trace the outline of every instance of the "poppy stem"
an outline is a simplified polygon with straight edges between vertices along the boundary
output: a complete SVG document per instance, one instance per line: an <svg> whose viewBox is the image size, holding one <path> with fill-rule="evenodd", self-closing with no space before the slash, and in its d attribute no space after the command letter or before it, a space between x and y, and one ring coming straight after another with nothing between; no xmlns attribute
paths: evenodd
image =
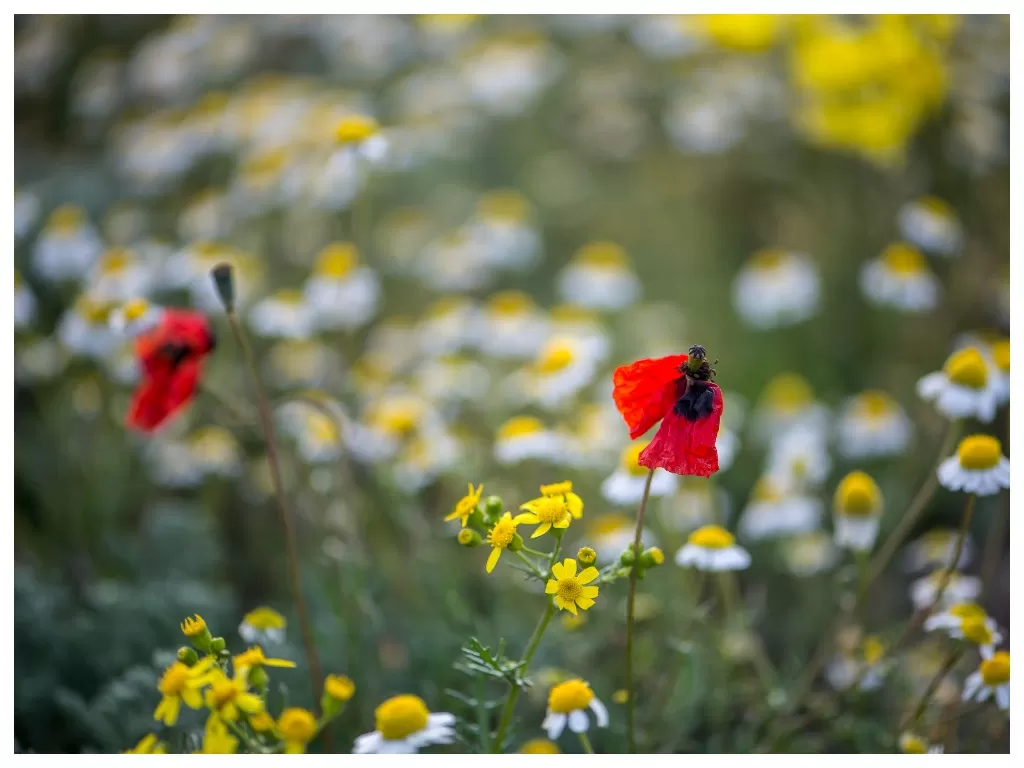
<svg viewBox="0 0 1024 768"><path fill-rule="evenodd" d="M296 606L307 660L312 688L318 709L322 694L321 685L323 677L307 609L301 590L301 584L298 567L298 554L292 513L282 481L277 450L277 444L268 399L261 380L252 350L234 312L229 310L226 314L229 325L245 359L255 388L260 416L265 434L267 458L285 538L290 591ZM325 749L330 752L333 748L331 731L327 728L323 733Z"/></svg>
<svg viewBox="0 0 1024 768"><path fill-rule="evenodd" d="M654 472L653 468L648 471L643 494L637 514L633 547L634 553L634 562L630 571L627 604L626 647L627 735L629 753L636 753L635 718L635 698L633 672L633 642L636 588L645 512Z"/></svg>

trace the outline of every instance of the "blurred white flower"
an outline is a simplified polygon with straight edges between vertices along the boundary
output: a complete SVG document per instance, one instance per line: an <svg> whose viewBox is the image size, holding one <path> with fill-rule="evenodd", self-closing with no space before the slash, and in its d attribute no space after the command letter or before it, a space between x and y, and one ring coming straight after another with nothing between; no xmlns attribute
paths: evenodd
<svg viewBox="0 0 1024 768"><path fill-rule="evenodd" d="M466 225L467 236L484 254L486 261L494 268L525 272L536 264L540 256L540 236L530 222L530 205L522 195L512 190L494 190L482 196L478 202L475 214Z"/></svg>
<svg viewBox="0 0 1024 768"><path fill-rule="evenodd" d="M934 308L938 303L941 287L938 277L931 271L925 259L915 247L905 243L893 243L886 247L879 257L865 263L860 272L860 284L865 296L875 304L906 312L925 312Z"/></svg>
<svg viewBox="0 0 1024 768"><path fill-rule="evenodd" d="M85 278L104 248L93 225L89 222L83 209L74 205L63 205L53 211L35 241L32 262L33 270L43 279L55 282Z"/></svg>
<svg viewBox="0 0 1024 768"><path fill-rule="evenodd" d="M815 263L805 254L779 249L762 249L752 256L735 277L732 288L733 304L736 311L747 324L758 329L768 329L796 324L807 320L818 311L820 299L820 280Z"/></svg>
<svg viewBox="0 0 1024 768"><path fill-rule="evenodd" d="M827 447L826 434L815 426L798 425L777 435L770 443L767 461L767 474L773 477L782 488L792 491L818 487L828 476L832 463Z"/></svg>
<svg viewBox="0 0 1024 768"><path fill-rule="evenodd" d="M429 359L418 367L414 376L418 391L431 400L438 402L480 401L488 394L490 383L490 375L486 367L478 362L465 358L454 356L442 356Z"/></svg>
<svg viewBox="0 0 1024 768"><path fill-rule="evenodd" d="M750 553L735 543L735 537L719 525L712 524L703 526L690 533L686 544L676 553L675 562L682 567L693 567L701 571L715 572L744 570L749 567L751 560Z"/></svg>
<svg viewBox="0 0 1024 768"><path fill-rule="evenodd" d="M459 229L451 232L426 244L415 263L415 272L426 287L437 292L473 291L493 282L494 273L485 253L467 229Z"/></svg>
<svg viewBox="0 0 1024 768"><path fill-rule="evenodd" d="M99 360L104 358L111 353L120 341L119 336L110 326L110 317L114 304L98 301L86 295L81 295L72 307L66 310L58 324L57 335L63 346L72 353Z"/></svg>
<svg viewBox="0 0 1024 768"><path fill-rule="evenodd" d="M946 256L956 255L961 246L963 238L962 226L954 210L945 201L933 196L926 196L908 202L901 206L898 215L898 222L902 236L924 250Z"/></svg>
<svg viewBox="0 0 1024 768"><path fill-rule="evenodd" d="M501 464L516 464L527 459L558 460L565 452L562 439L535 417L520 416L508 420L499 427L494 444L494 457Z"/></svg>
<svg viewBox="0 0 1024 768"><path fill-rule="evenodd" d="M380 293L380 286L376 274L368 267L360 265L358 252L353 244L337 242L329 245L320 252L313 273L306 283L304 291L306 300L314 312L317 326L323 329L351 329L366 324L376 311Z"/></svg>
<svg viewBox="0 0 1024 768"><path fill-rule="evenodd" d="M509 395L509 399L517 404L536 403L545 408L554 409L562 407L593 380L597 370L596 361L588 354L589 350L583 345L570 338L553 337L546 342L533 362L509 376L504 383L504 389Z"/></svg>
<svg viewBox="0 0 1024 768"><path fill-rule="evenodd" d="M248 315L249 324L258 335L268 337L303 339L308 338L315 333L316 321L313 307L302 292L294 289L281 289L254 304Z"/></svg>
<svg viewBox="0 0 1024 768"><path fill-rule="evenodd" d="M610 503L619 506L632 506L641 502L650 469L638 465L639 455L648 445L650 441L638 441L630 444L622 451L618 468L601 483L601 495ZM678 476L668 472L655 470L651 483L649 493L650 497L664 497L674 493L678 485Z"/></svg>
<svg viewBox="0 0 1024 768"><path fill-rule="evenodd" d="M965 575L955 572L950 573L949 579L946 580L946 568L940 568L932 573L913 582L910 588L910 596L915 609L922 610L930 608L935 601L941 582L946 581L946 587L943 592L942 599L936 607L937 610L945 610L958 603L973 602L979 596L981 589L981 581L978 577Z"/></svg>
<svg viewBox="0 0 1024 768"><path fill-rule="evenodd" d="M955 553L960 533L957 529L932 529L908 544L904 554L904 562L906 570L911 572L937 568L948 567ZM963 543L959 559L954 567L959 570L969 565L973 557L974 547L972 538L968 535Z"/></svg>
<svg viewBox="0 0 1024 768"><path fill-rule="evenodd" d="M914 433L912 423L900 404L888 394L880 390L866 390L847 400L841 410L836 426L839 452L846 458L857 459L897 455L902 454L909 444Z"/></svg>
<svg viewBox="0 0 1024 768"><path fill-rule="evenodd" d="M789 491L770 476L763 476L752 490L750 499L739 520L738 533L744 539L756 540L808 533L818 529L824 505L819 499Z"/></svg>
<svg viewBox="0 0 1024 768"><path fill-rule="evenodd" d="M937 472L939 483L948 490L959 491L980 496L997 495L1002 489L1010 487L1010 463L1008 458L1003 454L1000 441L991 435L976 434L961 439L955 454L940 463Z"/></svg>
<svg viewBox="0 0 1024 768"><path fill-rule="evenodd" d="M472 300L458 296L443 296L429 306L416 326L420 349L428 356L452 355L473 344L479 330L479 310Z"/></svg>
<svg viewBox="0 0 1024 768"><path fill-rule="evenodd" d="M835 546L830 536L825 531L811 531L783 540L781 553L787 567L792 574L801 578L815 575L831 569L839 560L839 551Z"/></svg>
<svg viewBox="0 0 1024 768"><path fill-rule="evenodd" d="M40 211L40 205L38 197L34 194L16 188L14 196L13 223L15 237L16 241L24 239L35 225Z"/></svg>
<svg viewBox="0 0 1024 768"><path fill-rule="evenodd" d="M630 267L628 256L623 248L615 243L599 241L590 243L579 249L558 277L558 289L562 298L572 304L602 310L618 310L630 305L640 297L640 281Z"/></svg>
<svg viewBox="0 0 1024 768"><path fill-rule="evenodd" d="M473 99L487 112L495 116L506 117L522 113L555 78L562 68L554 53L542 39L524 37L518 39L513 37L483 41L461 61L461 70Z"/></svg>
<svg viewBox="0 0 1024 768"><path fill-rule="evenodd" d="M144 298L135 298L111 309L109 321L111 328L115 331L127 337L134 337L155 327L161 320L163 313L162 308L151 304Z"/></svg>
<svg viewBox="0 0 1024 768"><path fill-rule="evenodd" d="M731 512L730 500L727 492L721 488L715 488L702 478L679 477L676 493L664 498L658 509L659 519L667 529L680 533L688 533L702 526L718 521L725 522L730 518Z"/></svg>
<svg viewBox="0 0 1024 768"><path fill-rule="evenodd" d="M221 188L209 187L192 196L180 213L177 222L177 234L184 242L203 241L213 241L225 236L230 232L233 226L233 218L225 191Z"/></svg>
<svg viewBox="0 0 1024 768"><path fill-rule="evenodd" d="M599 514L588 519L585 538L586 544L595 550L599 564L607 564L617 561L622 553L631 546L635 539L635 519L630 515L612 512ZM654 546L656 542L653 532L645 527L641 541L644 548Z"/></svg>
<svg viewBox="0 0 1024 768"><path fill-rule="evenodd" d="M134 251L124 248L111 248L100 257L91 270L87 290L96 299L106 301L123 302L148 294L154 277L149 266L137 257Z"/></svg>
<svg viewBox="0 0 1024 768"><path fill-rule="evenodd" d="M660 59L681 57L699 50L703 45L703 40L696 32L691 18L683 15L641 15L632 23L630 33L635 44L651 57Z"/></svg>
<svg viewBox="0 0 1024 768"><path fill-rule="evenodd" d="M511 359L527 359L535 357L547 339L549 331L549 320L535 304L528 294L518 291L505 291L493 295L487 300L483 312L483 322L477 341L481 352L492 357Z"/></svg>
<svg viewBox="0 0 1024 768"><path fill-rule="evenodd" d="M753 417L753 427L756 437L763 442L770 442L789 430L806 430L808 434L816 432L823 436L827 434L829 427L829 413L827 408L814 400L814 393L808 381L797 373L782 373L775 376L765 387L757 403Z"/></svg>
<svg viewBox="0 0 1024 768"><path fill-rule="evenodd" d="M883 501L880 489L872 478L864 472L854 471L845 476L839 484L834 494L833 509L834 538L837 546L859 552L869 551L873 548L878 532L883 510Z"/></svg>
<svg viewBox="0 0 1024 768"><path fill-rule="evenodd" d="M917 394L927 401L933 402L937 410L948 419L976 418L983 422L991 422L994 418L1003 393L981 351L975 347L967 347L954 352L946 361L942 370L928 374L917 382Z"/></svg>

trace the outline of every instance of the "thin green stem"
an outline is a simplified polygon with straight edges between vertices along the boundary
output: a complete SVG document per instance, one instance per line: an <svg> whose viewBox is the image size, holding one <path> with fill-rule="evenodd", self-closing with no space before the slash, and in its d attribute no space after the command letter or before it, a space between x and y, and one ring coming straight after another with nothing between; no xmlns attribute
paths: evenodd
<svg viewBox="0 0 1024 768"><path fill-rule="evenodd" d="M638 572L637 562L635 562L630 571L627 605L626 650L627 731L628 749L629 753L636 753L637 749L635 731L635 698L633 667L633 642L635 611L635 601ZM648 471L643 494L637 514L633 548L635 561L640 559L644 516L654 472L653 468Z"/></svg>
<svg viewBox="0 0 1024 768"><path fill-rule="evenodd" d="M265 435L267 457L281 521L285 536L285 545L290 590L297 609L313 692L318 708L321 695L322 674L319 658L316 649L310 619L302 593L298 567L298 552L291 508L282 481L278 459L277 445L269 402L260 377L253 353L234 311L227 311L226 315L233 334L241 349L250 373L256 393L260 416ZM327 731L324 735L325 747L330 751L332 744L331 732Z"/></svg>
<svg viewBox="0 0 1024 768"><path fill-rule="evenodd" d="M547 606L528 643L521 660L521 665L516 673L524 678L543 635L555 613L555 607L553 602L550 598L546 598ZM492 744L492 753L500 753L506 733L511 721L520 689L519 685L513 684L505 703L494 740Z"/></svg>
<svg viewBox="0 0 1024 768"><path fill-rule="evenodd" d="M252 753L259 754L264 754L269 753L267 749L257 743L234 722L221 718L221 720L226 726Z"/></svg>
<svg viewBox="0 0 1024 768"><path fill-rule="evenodd" d="M941 683L963 655L963 647L958 647L949 655L943 665L932 678L909 717L904 720L900 727L901 732L913 727L919 720L924 713L930 700Z"/></svg>
<svg viewBox="0 0 1024 768"><path fill-rule="evenodd" d="M532 574L543 580L546 579L546 576L535 563L531 560L521 551L517 551L513 553L528 566Z"/></svg>
<svg viewBox="0 0 1024 768"><path fill-rule="evenodd" d="M594 754L594 751L590 741L586 733L584 732L578 733L579 740L586 754Z"/></svg>

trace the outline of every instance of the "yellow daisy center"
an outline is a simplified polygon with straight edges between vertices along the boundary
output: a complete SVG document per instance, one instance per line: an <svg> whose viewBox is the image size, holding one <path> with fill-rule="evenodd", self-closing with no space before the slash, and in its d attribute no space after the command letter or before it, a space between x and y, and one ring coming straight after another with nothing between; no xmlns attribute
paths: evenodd
<svg viewBox="0 0 1024 768"><path fill-rule="evenodd" d="M893 410L893 402L891 397L886 393L879 390L872 390L861 393L858 397L856 403L857 410L867 418L871 420L876 420L881 419L891 414Z"/></svg>
<svg viewBox="0 0 1024 768"><path fill-rule="evenodd" d="M771 479L767 477L762 477L756 483L751 493L752 500L763 503L779 503L783 498L783 493L776 483Z"/></svg>
<svg viewBox="0 0 1024 768"><path fill-rule="evenodd" d="M137 298L129 301L122 306L122 312L126 321L133 322L142 318L149 311L149 304L145 299Z"/></svg>
<svg viewBox="0 0 1024 768"><path fill-rule="evenodd" d="M587 683L578 679L574 679L556 685L550 690L548 706L551 711L560 714L565 714L588 707L593 699L593 692Z"/></svg>
<svg viewBox="0 0 1024 768"><path fill-rule="evenodd" d="M560 750L556 744L546 739L534 739L525 743L520 750L520 754L560 754Z"/></svg>
<svg viewBox="0 0 1024 768"><path fill-rule="evenodd" d="M247 613L243 619L243 623L255 629L261 630L272 629L283 629L286 625L286 621L282 615L272 609L265 607L261 607Z"/></svg>
<svg viewBox="0 0 1024 768"><path fill-rule="evenodd" d="M304 296L302 292L296 289L280 289L274 296L275 300L284 304L295 306L300 305L304 302Z"/></svg>
<svg viewBox="0 0 1024 768"><path fill-rule="evenodd" d="M307 710L300 708L288 708L283 711L278 721L278 728L285 740L305 743L311 740L316 732L317 728L315 716Z"/></svg>
<svg viewBox="0 0 1024 768"><path fill-rule="evenodd" d="M499 428L498 435L498 440L503 440L512 439L542 432L544 428L543 424L538 418L523 416L511 419L506 422Z"/></svg>
<svg viewBox="0 0 1024 768"><path fill-rule="evenodd" d="M527 313L532 306L532 302L528 295L519 291L503 291L491 297L488 303L488 309L490 313L500 316L513 316Z"/></svg>
<svg viewBox="0 0 1024 768"><path fill-rule="evenodd" d="M379 130L378 123L373 118L363 115L351 115L342 119L337 125L335 131L336 140L341 144L351 144L360 143L375 135Z"/></svg>
<svg viewBox="0 0 1024 768"><path fill-rule="evenodd" d="M988 435L973 435L963 439L960 443L957 452L961 468L969 470L985 470L990 469L998 465L1002 454L1000 441L996 438Z"/></svg>
<svg viewBox="0 0 1024 768"><path fill-rule="evenodd" d="M266 175L273 175L281 171L285 166L288 160L288 154L281 149L265 151L251 156L245 160L245 175L258 177Z"/></svg>
<svg viewBox="0 0 1024 768"><path fill-rule="evenodd" d="M647 447L648 442L631 443L623 452L620 461L622 469L632 476L644 477L649 470L645 467L640 466L639 461L640 453Z"/></svg>
<svg viewBox="0 0 1024 768"><path fill-rule="evenodd" d="M428 720L429 711L424 701L417 696L405 694L393 697L380 704L375 711L376 728L386 740L401 740L426 728Z"/></svg>
<svg viewBox="0 0 1024 768"><path fill-rule="evenodd" d="M587 266L605 269L625 269L628 265L628 258L624 249L616 243L602 241L587 244L578 251L575 258L579 263Z"/></svg>
<svg viewBox="0 0 1024 768"><path fill-rule="evenodd" d="M813 392L808 382L801 376L797 374L782 374L772 379L766 387L764 394L765 401L774 408L785 413L794 413L807 406L813 400Z"/></svg>
<svg viewBox="0 0 1024 768"><path fill-rule="evenodd" d="M339 441L339 431L334 420L326 415L318 412L309 415L306 424L306 428L310 436L318 443L333 443Z"/></svg>
<svg viewBox="0 0 1024 768"><path fill-rule="evenodd" d="M188 680L189 672L189 667L179 662L175 662L165 670L159 682L159 689L161 693L167 696L175 696L180 695L185 688Z"/></svg>
<svg viewBox="0 0 1024 768"><path fill-rule="evenodd" d="M333 278L342 278L350 274L358 264L358 251L352 243L334 243L324 248L319 254L316 269L317 274Z"/></svg>
<svg viewBox="0 0 1024 768"><path fill-rule="evenodd" d="M573 363L575 356L572 345L566 342L553 342L545 347L534 366L539 374L551 375L563 371Z"/></svg>
<svg viewBox="0 0 1024 768"><path fill-rule="evenodd" d="M511 222L517 222L525 219L528 208L526 200L516 192L510 191L497 191L486 194L479 202L477 208L479 215L485 218Z"/></svg>
<svg viewBox="0 0 1024 768"><path fill-rule="evenodd" d="M564 577L557 580L557 596L561 599L563 603L570 604L575 603L582 595L582 586L575 577Z"/></svg>
<svg viewBox="0 0 1024 768"><path fill-rule="evenodd" d="M1008 652L1001 651L994 654L992 658L988 659L982 661L980 667L981 676L985 684L991 686L1004 684L1009 682L1010 678L1010 657Z"/></svg>
<svg viewBox="0 0 1024 768"><path fill-rule="evenodd" d="M192 448L194 455L209 462L228 462L234 459L236 445L233 437L227 431L217 427L206 427L198 430L192 440Z"/></svg>
<svg viewBox="0 0 1024 768"><path fill-rule="evenodd" d="M82 317L90 324L106 324L113 308L111 304L87 298L82 298L78 305L78 310Z"/></svg>
<svg viewBox="0 0 1024 768"><path fill-rule="evenodd" d="M509 519L502 519L497 522L489 533L489 542L494 548L505 549L510 545L516 534L516 525Z"/></svg>
<svg viewBox="0 0 1024 768"><path fill-rule="evenodd" d="M947 361L943 369L952 383L974 389L982 389L987 385L988 374L984 358L976 347L968 347L953 354Z"/></svg>
<svg viewBox="0 0 1024 768"><path fill-rule="evenodd" d="M850 516L870 516L879 512L881 505L881 494L877 485L871 477L863 472L857 471L849 474L841 481L835 493L834 506L837 513Z"/></svg>
<svg viewBox="0 0 1024 768"><path fill-rule="evenodd" d="M238 685L231 679L225 677L218 679L214 679L208 691L208 703L214 709L218 710L222 709L229 704L234 701L240 691Z"/></svg>
<svg viewBox="0 0 1024 768"><path fill-rule="evenodd" d="M128 249L120 248L114 248L107 251L103 257L100 266L100 271L105 274L109 274L122 271L130 265L133 259L133 255Z"/></svg>
<svg viewBox="0 0 1024 768"><path fill-rule="evenodd" d="M537 501L533 508L534 513L537 517L540 523L555 523L563 520L570 514L567 506L563 498L557 497L543 497Z"/></svg>
<svg viewBox="0 0 1024 768"><path fill-rule="evenodd" d="M985 617L969 617L962 620L960 628L965 638L978 645L987 645L992 643L993 639L992 633L984 618Z"/></svg>
<svg viewBox="0 0 1024 768"><path fill-rule="evenodd" d="M927 271L927 262L919 250L907 243L899 242L887 246L881 256L882 262L889 271L899 275L909 275L918 274Z"/></svg>
<svg viewBox="0 0 1024 768"><path fill-rule="evenodd" d="M992 357L997 367L1002 371L1009 372L1010 368L1010 342L1007 340L1001 340L996 342L992 346Z"/></svg>
<svg viewBox="0 0 1024 768"><path fill-rule="evenodd" d="M881 640L874 636L869 636L863 641L862 648L864 660L868 665L874 665L884 657L885 647Z"/></svg>
<svg viewBox="0 0 1024 768"><path fill-rule="evenodd" d="M965 602L955 604L949 608L949 613L954 616L965 620L972 619L979 619L983 620L986 616L984 609L975 603L969 602Z"/></svg>
<svg viewBox="0 0 1024 768"><path fill-rule="evenodd" d="M419 421L420 409L414 403L394 403L380 410L373 422L384 431L395 434L407 434L415 428Z"/></svg>
<svg viewBox="0 0 1024 768"><path fill-rule="evenodd" d="M339 701L347 701L351 699L355 692L356 685L349 677L342 675L328 675L324 684L324 689L328 696Z"/></svg>
<svg viewBox="0 0 1024 768"><path fill-rule="evenodd" d="M65 205L59 207L52 212L49 220L49 224L51 228L62 234L68 234L80 228L84 223L85 219L85 215L83 210L77 206Z"/></svg>
<svg viewBox="0 0 1024 768"><path fill-rule="evenodd" d="M565 304L566 305L557 305L550 310L550 315L552 320L559 323L571 324L580 323L596 323L599 318L595 313L583 307Z"/></svg>
<svg viewBox="0 0 1024 768"><path fill-rule="evenodd" d="M913 734L904 734L900 740L900 747L902 752L906 754L927 754L927 745L921 737Z"/></svg>
<svg viewBox="0 0 1024 768"><path fill-rule="evenodd" d="M706 525L692 532L688 538L688 543L707 549L724 549L733 546L735 542L735 536L720 526L714 525Z"/></svg>
<svg viewBox="0 0 1024 768"><path fill-rule="evenodd" d="M775 248L766 248L756 251L750 258L750 266L756 270L763 271L773 271L782 266L786 259L787 253L783 249Z"/></svg>
<svg viewBox="0 0 1024 768"><path fill-rule="evenodd" d="M932 196L927 196L918 200L918 204L930 213L946 218L951 219L955 218L955 214L951 206L942 199Z"/></svg>

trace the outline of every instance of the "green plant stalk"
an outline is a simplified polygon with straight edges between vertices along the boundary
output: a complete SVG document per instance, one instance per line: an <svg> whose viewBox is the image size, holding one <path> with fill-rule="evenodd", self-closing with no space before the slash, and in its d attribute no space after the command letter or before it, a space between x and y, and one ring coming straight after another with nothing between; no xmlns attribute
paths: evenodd
<svg viewBox="0 0 1024 768"><path fill-rule="evenodd" d="M763 684L767 690L772 690L776 676L774 669L763 648L759 637L755 635L748 623L745 612L741 611L737 614L737 607L739 603L739 598L735 571L725 571L717 573L719 588L723 598L724 618L724 625L728 624L732 617L738 615L744 630L750 633L753 644L753 664Z"/></svg>
<svg viewBox="0 0 1024 768"><path fill-rule="evenodd" d="M912 727L919 721L932 697L944 678L946 677L962 656L964 651L962 646L958 646L949 656L930 681L911 714L900 724L900 733Z"/></svg>
<svg viewBox="0 0 1024 768"><path fill-rule="evenodd" d="M298 566L297 544L292 521L292 512L284 488L279 465L275 432L267 398L252 351L234 311L227 311L226 315L233 334L242 351L255 388L261 421L265 433L267 457L281 521L284 528L290 590L297 609L314 698L318 709L322 691L321 686L323 678L319 659L316 649L310 619L302 594ZM324 733L325 746L330 750L332 746L331 732L327 729Z"/></svg>
<svg viewBox="0 0 1024 768"><path fill-rule="evenodd" d="M522 551L517 551L513 553L527 565L531 573L543 580L546 576L533 561L528 558Z"/></svg>
<svg viewBox="0 0 1024 768"><path fill-rule="evenodd" d="M627 724L628 751L636 754L635 717L635 697L633 671L633 643L636 589L645 511L654 472L653 468L649 470L637 515L633 547L634 563L630 571L627 605L626 646L626 658Z"/></svg>
<svg viewBox="0 0 1024 768"><path fill-rule="evenodd" d="M585 732L580 732L578 735L581 744L586 754L594 754L594 751L588 736Z"/></svg>
<svg viewBox="0 0 1024 768"><path fill-rule="evenodd" d="M518 674L525 676L531 661L539 645L541 639L555 612L554 602L548 596L546 610L536 627L530 639L524 652ZM492 746L492 753L500 753L506 733L512 717L520 689L518 685L513 685L506 701Z"/></svg>

